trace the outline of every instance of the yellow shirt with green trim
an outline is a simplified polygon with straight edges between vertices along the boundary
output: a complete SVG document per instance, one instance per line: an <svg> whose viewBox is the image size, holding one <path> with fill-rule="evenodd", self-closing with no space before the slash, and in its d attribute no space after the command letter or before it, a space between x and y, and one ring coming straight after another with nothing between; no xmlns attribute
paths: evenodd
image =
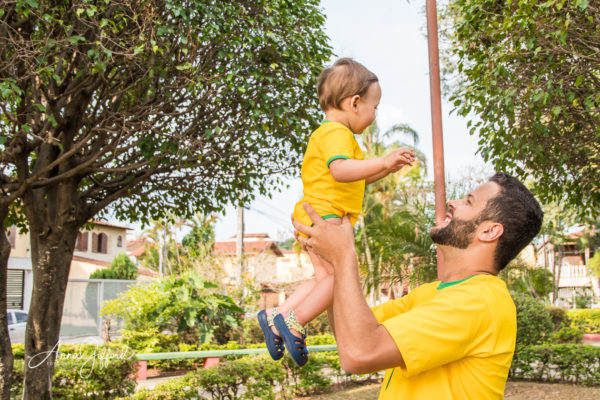
<svg viewBox="0 0 600 400"><path fill-rule="evenodd" d="M332 161L339 159L364 159L363 154L352 132L340 122L324 121L311 135L303 160L301 172L304 197L294 206L294 218L306 225L312 226L312 222L304 210L302 203L307 202L314 208L321 217L342 217L347 214L350 216L350 221L354 224L361 211L365 185L365 180L344 183L335 181L330 172L329 166Z"/></svg>
<svg viewBox="0 0 600 400"><path fill-rule="evenodd" d="M461 281L446 283L435 282L421 286L402 298L388 302L373 308L374 316L390 333L405 361L406 368L397 367L386 371L379 399L502 399L509 370L514 352L516 339L516 309L504 282L495 276L487 275L477 275Z"/></svg>

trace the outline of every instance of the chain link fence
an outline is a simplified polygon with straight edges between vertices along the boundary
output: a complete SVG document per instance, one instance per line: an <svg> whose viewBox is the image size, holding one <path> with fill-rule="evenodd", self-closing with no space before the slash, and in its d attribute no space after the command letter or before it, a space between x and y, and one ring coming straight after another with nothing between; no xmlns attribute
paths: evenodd
<svg viewBox="0 0 600 400"><path fill-rule="evenodd" d="M87 336L103 336L103 317L99 315L103 301L115 299L121 293L125 291L132 285L136 284L136 280L116 280L94 279L69 279L66 291L60 335L63 338ZM121 328L121 324L117 321L111 320L109 335L117 334Z"/></svg>

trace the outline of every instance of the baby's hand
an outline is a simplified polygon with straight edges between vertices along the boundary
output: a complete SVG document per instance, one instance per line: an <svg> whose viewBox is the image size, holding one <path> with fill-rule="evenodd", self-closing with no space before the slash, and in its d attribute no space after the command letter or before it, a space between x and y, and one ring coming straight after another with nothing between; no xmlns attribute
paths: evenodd
<svg viewBox="0 0 600 400"><path fill-rule="evenodd" d="M402 168L405 165L411 165L414 160L414 150L407 148L401 148L392 152L384 157L384 164L387 170L391 172L395 172Z"/></svg>

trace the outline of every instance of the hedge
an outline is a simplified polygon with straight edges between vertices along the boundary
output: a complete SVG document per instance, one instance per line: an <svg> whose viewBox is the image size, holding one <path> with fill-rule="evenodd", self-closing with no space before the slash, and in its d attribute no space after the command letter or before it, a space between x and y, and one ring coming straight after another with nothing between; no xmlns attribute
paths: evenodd
<svg viewBox="0 0 600 400"><path fill-rule="evenodd" d="M557 382L574 383L584 385L600 385L600 347L588 345L566 344L543 346L528 346L515 353L509 374L509 378L547 382Z"/></svg>
<svg viewBox="0 0 600 400"><path fill-rule="evenodd" d="M79 399L86 398L113 399L120 396L128 396L134 393L136 384L135 375L135 365L137 361L133 352L123 345L113 344L103 346L91 345L63 345L59 347L60 354L55 363L52 390L54 399ZM13 383L11 387L11 398L18 399L22 398L24 370L25 366L23 344L13 346L13 353L15 357L13 372Z"/></svg>
<svg viewBox="0 0 600 400"><path fill-rule="evenodd" d="M183 377L158 385L152 390L141 389L132 399L137 400L144 400L195 399L201 398L217 400L228 399L273 399L277 398L290 399L297 395L304 396L326 391L333 383L346 383L350 381L369 381L381 378L379 374L359 375L353 375L347 374L341 370L337 352L321 352L311 354L306 365L300 368L296 367L287 355L282 361L274 361L266 354L255 356L247 356L237 359L223 361L208 370L201 369L189 373Z"/></svg>
<svg viewBox="0 0 600 400"><path fill-rule="evenodd" d="M571 321L572 325L578 328L585 334L596 333L600 333L600 309L578 309L574 310L568 310L567 315Z"/></svg>

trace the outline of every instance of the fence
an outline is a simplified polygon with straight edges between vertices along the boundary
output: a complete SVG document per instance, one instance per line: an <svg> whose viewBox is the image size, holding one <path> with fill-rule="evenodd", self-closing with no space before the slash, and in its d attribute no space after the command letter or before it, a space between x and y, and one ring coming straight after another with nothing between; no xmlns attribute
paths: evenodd
<svg viewBox="0 0 600 400"><path fill-rule="evenodd" d="M253 349L219 350L180 352L146 353L139 353L135 355L139 361L137 367L136 380L147 380L147 360L153 360L179 359L200 358L205 359L204 368L208 368L218 363L220 359L229 356L234 356L266 353L267 348L256 348ZM337 351L337 345L314 345L312 346L307 346L308 352Z"/></svg>
<svg viewBox="0 0 600 400"><path fill-rule="evenodd" d="M121 293L127 290L130 285L136 284L136 280L116 280L94 279L69 279L66 291L60 334L61 338L65 338L77 336L91 336L102 335L103 323L103 318L99 315L103 301L115 299ZM118 321L112 321L111 326L111 334L116 333L120 328Z"/></svg>

